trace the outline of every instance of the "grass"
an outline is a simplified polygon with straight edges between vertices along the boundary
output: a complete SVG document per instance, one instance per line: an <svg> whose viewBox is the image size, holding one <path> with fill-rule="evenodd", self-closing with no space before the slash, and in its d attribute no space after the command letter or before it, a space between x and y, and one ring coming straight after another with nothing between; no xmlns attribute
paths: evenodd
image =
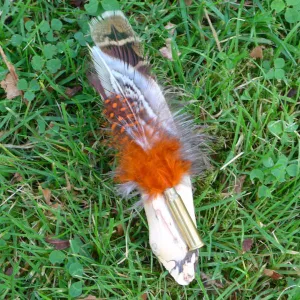
<svg viewBox="0 0 300 300"><path fill-rule="evenodd" d="M205 131L219 138L217 144L212 146L212 171L194 180L197 223L206 245L200 252L198 273L195 281L187 287L179 287L158 262L150 250L145 212L133 213L126 211L137 199L126 202L116 196L113 183L108 174L114 167L112 152L107 148L100 98L89 85L85 74L89 61L85 42L91 42L87 34L87 21L97 13L97 1L91 1L80 9L61 1L6 1L2 3L0 22L0 42L9 60L16 67L24 96L8 100L1 88L0 121L0 299L66 299L91 296L116 299L219 299L300 299L300 237L299 233L300 159L299 124L300 47L299 22L291 22L285 12L288 7L281 11L270 1L251 1L231 2L194 0L190 6L184 1L119 1L134 28L143 38L157 77L162 86L173 86L184 91L178 99L198 123L207 126ZM164 27L169 21L177 26L172 41L174 62L163 58L158 51L170 35ZM249 54L255 46L263 46L263 59L253 59ZM0 81L8 73L5 64L0 60ZM62 240L57 247L66 245L65 249L57 250L49 238ZM254 242L250 250L243 252L243 243ZM222 52L219 49L212 28L216 31ZM206 14L211 19L210 27Z"/></svg>

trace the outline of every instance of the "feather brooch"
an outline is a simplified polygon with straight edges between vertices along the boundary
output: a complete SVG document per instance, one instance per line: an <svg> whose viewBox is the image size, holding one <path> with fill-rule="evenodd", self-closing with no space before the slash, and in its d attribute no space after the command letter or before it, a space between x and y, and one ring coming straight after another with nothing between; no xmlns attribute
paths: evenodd
<svg viewBox="0 0 300 300"><path fill-rule="evenodd" d="M90 23L91 36L95 44L90 50L95 72L91 72L88 77L90 82L101 96L104 102L104 113L110 124L113 138L113 144L118 151L117 159L118 165L114 175L119 184L119 189L125 198L134 190L139 192L146 213L149 229L149 238L152 251L179 284L187 285L194 279L198 258L198 250L203 244L197 232L191 182L190 177L195 171L199 172L207 167L206 155L200 148L205 145L205 138L200 134L194 134L196 126L183 115L172 114L166 102L163 92L154 78L150 73L150 66L144 57L141 42L133 30L127 19L121 11L107 11L99 17L94 19Z"/></svg>

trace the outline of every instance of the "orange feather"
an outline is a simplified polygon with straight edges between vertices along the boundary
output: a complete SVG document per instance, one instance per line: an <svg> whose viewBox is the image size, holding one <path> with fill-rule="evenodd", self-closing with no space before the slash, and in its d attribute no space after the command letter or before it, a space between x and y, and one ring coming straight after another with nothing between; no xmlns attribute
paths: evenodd
<svg viewBox="0 0 300 300"><path fill-rule="evenodd" d="M122 145L122 148L119 153L119 167L118 165L116 180L122 183L133 181L138 184L139 187L150 196L155 196L164 192L168 188L175 186L181 181L182 177L190 171L191 166L191 162L182 159L180 151L181 149L180 141L174 138L167 137L165 136L158 140L151 149L145 150L133 141L129 141Z"/></svg>
<svg viewBox="0 0 300 300"><path fill-rule="evenodd" d="M112 125L113 145L118 151L118 165L115 179L120 183L134 182L145 193L151 198L163 193L166 189L178 185L182 179L191 169L191 161L183 159L181 153L182 149L180 140L165 133L158 123L146 117L144 109L140 109L138 117L144 119L144 127L134 116L135 111L134 106L135 102L124 98L119 95L115 95L109 99L105 99L105 114ZM142 147L131 137L127 133L127 128L132 128L137 135L143 134L145 138L151 144L150 148L146 150Z"/></svg>

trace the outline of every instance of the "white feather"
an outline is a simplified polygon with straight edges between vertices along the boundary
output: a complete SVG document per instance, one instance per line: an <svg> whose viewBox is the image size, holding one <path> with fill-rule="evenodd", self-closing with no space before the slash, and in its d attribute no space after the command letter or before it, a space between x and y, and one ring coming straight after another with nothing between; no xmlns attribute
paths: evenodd
<svg viewBox="0 0 300 300"><path fill-rule="evenodd" d="M119 94L123 95L123 92L121 87L117 80L115 78L110 68L102 57L102 51L96 46L91 47L93 48L89 47L96 71L103 87L107 95L107 97L111 96L112 92L114 94Z"/></svg>
<svg viewBox="0 0 300 300"><path fill-rule="evenodd" d="M129 24L128 20L127 19L123 13L123 12L119 10L114 10L116 11L108 11L104 12L101 16L102 19L104 19L114 16L118 16L123 17L124 20Z"/></svg>
<svg viewBox="0 0 300 300"><path fill-rule="evenodd" d="M175 128L172 119L172 115L164 97L162 91L157 83L150 77L146 77L138 71L131 66L122 62L118 59L112 57L103 52L98 48L97 54L101 56L101 58L106 64L109 69L123 75L123 79L124 78L131 80L138 89L143 96L143 99L145 99L145 109L148 109L150 113L153 112L158 117L160 122L168 131L171 130L174 132Z"/></svg>

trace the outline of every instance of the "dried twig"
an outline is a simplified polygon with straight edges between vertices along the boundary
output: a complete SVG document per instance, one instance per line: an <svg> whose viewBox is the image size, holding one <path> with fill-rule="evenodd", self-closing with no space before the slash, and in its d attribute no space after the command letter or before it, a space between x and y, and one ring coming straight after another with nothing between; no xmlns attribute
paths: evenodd
<svg viewBox="0 0 300 300"><path fill-rule="evenodd" d="M21 145L5 144L1 144L1 146L5 147L3 148L14 149L29 149L34 148L36 143L28 143Z"/></svg>
<svg viewBox="0 0 300 300"><path fill-rule="evenodd" d="M204 12L207 20L211 29L212 33L217 45L217 47L220 53L222 50L220 45L220 41L219 41L217 33L213 26L207 11L208 10L204 9Z"/></svg>

